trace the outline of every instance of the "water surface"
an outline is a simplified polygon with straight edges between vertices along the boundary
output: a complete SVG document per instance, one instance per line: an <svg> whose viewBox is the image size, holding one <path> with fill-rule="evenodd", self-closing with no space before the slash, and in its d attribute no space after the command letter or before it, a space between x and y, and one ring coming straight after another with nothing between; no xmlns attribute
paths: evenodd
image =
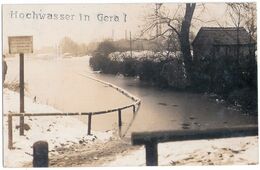
<svg viewBox="0 0 260 170"><path fill-rule="evenodd" d="M245 115L238 111L229 109L222 104L218 103L214 100L209 100L206 95L187 92L178 92L170 90L164 90L141 83L138 79L112 75L97 74L92 71L88 63L89 57L69 58L57 58L50 55L49 57L42 57L38 56L34 57L25 57L25 81L27 85L27 90L26 95L32 97L36 96L38 102L50 105L64 112L84 112L104 110L124 106L133 102L123 95L111 88L102 84L89 79L82 75L90 75L99 79L112 83L125 89L133 94L142 100L141 106L127 134L133 131L168 130L173 129L204 129L214 127L228 127L238 125L257 124L257 117ZM117 113L111 113L104 115L98 115L93 117L93 130L108 130L117 128ZM19 68L19 57L7 59L8 68L7 81L19 80L18 72ZM122 115L123 119L123 133L128 128L133 116L132 109L124 110ZM87 123L87 117L80 117L81 120Z"/></svg>

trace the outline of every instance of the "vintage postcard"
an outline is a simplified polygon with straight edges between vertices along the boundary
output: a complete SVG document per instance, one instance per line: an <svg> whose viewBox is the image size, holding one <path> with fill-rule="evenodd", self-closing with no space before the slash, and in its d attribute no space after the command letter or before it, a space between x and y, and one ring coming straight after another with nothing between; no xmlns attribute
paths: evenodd
<svg viewBox="0 0 260 170"><path fill-rule="evenodd" d="M66 3L52 4L2 4L2 81L3 107L2 112L3 126L3 164L4 168L53 167L100 167L129 166L172 166L195 165L259 165L258 124L257 66L257 27L256 2L183 2L179 1L167 2L160 1L155 3L94 3L70 4Z"/></svg>

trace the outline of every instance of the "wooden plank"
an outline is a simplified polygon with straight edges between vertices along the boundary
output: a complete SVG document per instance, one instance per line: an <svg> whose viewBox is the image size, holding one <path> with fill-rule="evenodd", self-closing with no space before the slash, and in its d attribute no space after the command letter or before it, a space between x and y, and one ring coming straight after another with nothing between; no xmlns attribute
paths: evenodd
<svg viewBox="0 0 260 170"><path fill-rule="evenodd" d="M141 145L146 144L152 141L156 141L159 143L163 142L176 141L194 140L207 139L227 138L231 137L252 136L257 136L258 134L258 126L256 125L249 125L245 126L240 126L228 128L203 129L201 130L179 130L167 131L145 132L138 132L132 133L131 140L132 138L132 144L135 145Z"/></svg>

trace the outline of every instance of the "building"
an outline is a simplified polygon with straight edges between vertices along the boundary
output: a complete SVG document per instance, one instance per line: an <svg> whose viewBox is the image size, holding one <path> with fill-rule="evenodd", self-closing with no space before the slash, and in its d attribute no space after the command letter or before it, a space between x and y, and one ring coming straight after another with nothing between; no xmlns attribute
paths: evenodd
<svg viewBox="0 0 260 170"><path fill-rule="evenodd" d="M197 35L192 43L193 49L193 53L194 59L202 59L206 57L208 57L212 59L217 59L220 57L228 56L231 57L238 57L240 58L244 56L249 56L249 54L253 55L254 56L256 48L256 43L247 31L242 27L239 28L235 27L201 27L201 28L197 34Z"/></svg>

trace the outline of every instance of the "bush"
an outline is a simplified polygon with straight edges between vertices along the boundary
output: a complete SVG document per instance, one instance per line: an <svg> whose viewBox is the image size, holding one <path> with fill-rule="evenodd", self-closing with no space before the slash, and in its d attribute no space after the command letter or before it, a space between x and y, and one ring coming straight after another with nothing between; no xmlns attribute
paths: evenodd
<svg viewBox="0 0 260 170"><path fill-rule="evenodd" d="M90 65L94 71L101 71L105 73L114 72L116 72L113 70L109 70L114 68L110 65L113 64L108 57L108 56L110 53L115 51L115 48L112 42L108 41L103 41L105 42L100 43L95 52L94 53L93 57L91 57L89 61Z"/></svg>
<svg viewBox="0 0 260 170"><path fill-rule="evenodd" d="M20 90L20 85L18 80L14 80L10 82L6 82L3 84L3 88L6 88L12 91L19 92ZM24 89L27 93L28 91L28 85L26 82L24 85Z"/></svg>
<svg viewBox="0 0 260 170"><path fill-rule="evenodd" d="M183 61L180 59L179 59L176 58L171 61L164 64L161 71L161 76L165 78L169 86L178 89L185 89L187 86L188 85L185 71L183 64Z"/></svg>
<svg viewBox="0 0 260 170"><path fill-rule="evenodd" d="M191 76L191 86L190 88L195 91L200 92L210 92L210 87L211 77L209 73L210 68L210 61L208 57L204 58L202 58L198 60L193 61Z"/></svg>
<svg viewBox="0 0 260 170"><path fill-rule="evenodd" d="M153 78L156 73L155 66L154 67L154 62L153 62L150 60L145 60L141 61L139 66L138 68L138 72L140 79L140 80L149 82L153 82L151 81L155 78Z"/></svg>
<svg viewBox="0 0 260 170"><path fill-rule="evenodd" d="M108 59L108 58L103 55L99 53L97 53L92 57L91 57L89 61L90 65L94 71L101 71L105 69Z"/></svg>
<svg viewBox="0 0 260 170"><path fill-rule="evenodd" d="M150 83L157 86L164 88L169 87L168 84L167 80L163 77L161 73L163 66L166 62L167 61L163 61L157 62L159 61L154 61L147 59L143 59L145 60L139 61L139 62L137 71L141 81L149 82Z"/></svg>
<svg viewBox="0 0 260 170"><path fill-rule="evenodd" d="M214 60L210 60L210 57L194 62L193 69L193 75L192 79L193 87L198 88L199 90L212 93L212 92L220 96L227 101L232 104L241 106L245 110L250 110L254 113L257 109L257 64L254 56L243 56L238 60L231 56L227 56L219 58Z"/></svg>
<svg viewBox="0 0 260 170"><path fill-rule="evenodd" d="M130 57L126 58L125 58L123 62L121 62L122 68L121 66L120 74L121 72L124 76L128 76L132 77L137 75L137 68L138 62L134 59Z"/></svg>
<svg viewBox="0 0 260 170"><path fill-rule="evenodd" d="M129 76L131 77L135 76L139 76L140 80L144 81L163 88L172 87L176 89L185 89L187 85L187 81L186 81L184 65L182 60L176 57L176 55L168 58L162 56L158 53L149 52L145 51L145 52L134 53L132 58L129 52L113 52L114 50L113 44L106 42L100 44L95 52L94 56L90 60L90 65L95 71L99 70L104 73L117 74L119 73L125 76Z"/></svg>
<svg viewBox="0 0 260 170"><path fill-rule="evenodd" d="M229 103L236 106L240 106L243 110L247 112L248 111L253 114L257 114L257 103L258 105L257 98L257 89L243 88L244 89L239 89L232 91L229 95L227 99L228 103Z"/></svg>

